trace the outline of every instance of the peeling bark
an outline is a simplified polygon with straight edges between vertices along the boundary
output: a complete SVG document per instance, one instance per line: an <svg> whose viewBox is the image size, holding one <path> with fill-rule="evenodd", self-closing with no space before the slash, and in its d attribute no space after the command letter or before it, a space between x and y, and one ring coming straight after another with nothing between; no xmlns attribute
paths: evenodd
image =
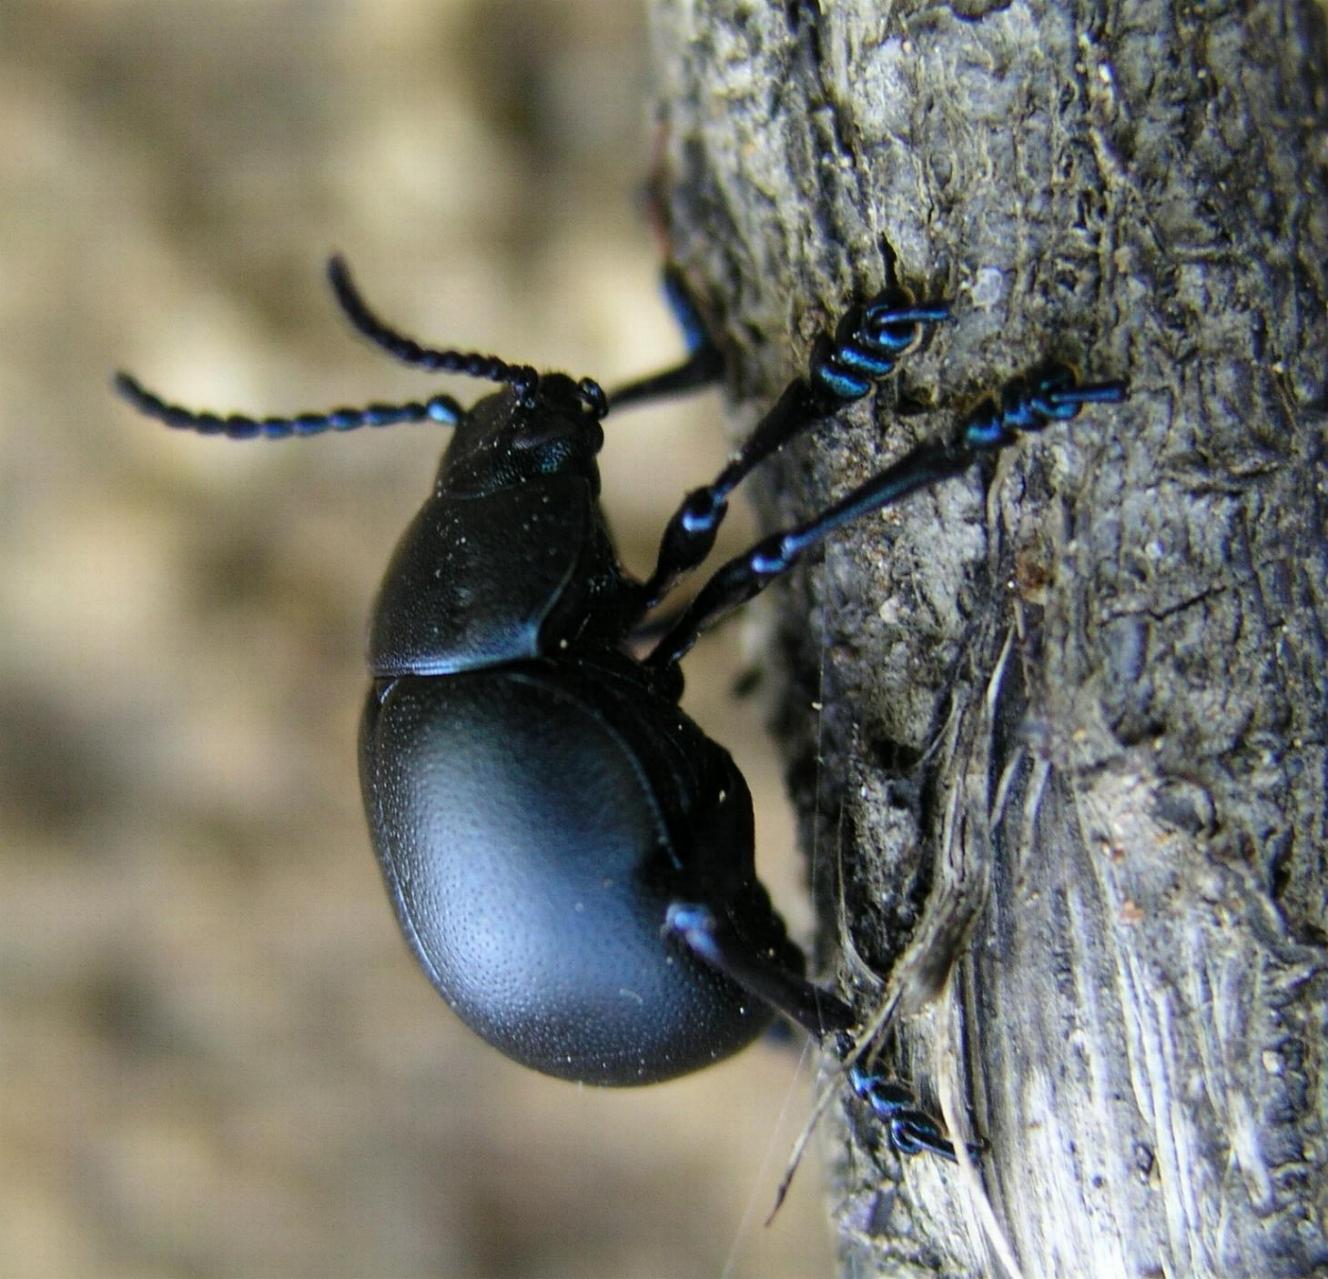
<svg viewBox="0 0 1328 1279"><path fill-rule="evenodd" d="M922 439L942 435L977 395L1051 355L1132 384L1130 401L1028 439L964 480L918 497L836 539L819 565L783 586L779 645L789 682L782 721L831 957L864 1015L888 1014L881 1059L942 1109L954 1130L992 1142L976 1171L892 1158L862 1114L837 1105L834 1205L845 1274L1216 1276L1328 1274L1328 963L1328 523L1323 449L1328 247L1326 59L1322 12L1313 5L987 4L654 2L662 174L673 256L708 303L746 419L794 373L850 300L881 288L887 245L915 292L951 299L957 318L884 389L770 465L760 497L772 527L805 515Z"/></svg>

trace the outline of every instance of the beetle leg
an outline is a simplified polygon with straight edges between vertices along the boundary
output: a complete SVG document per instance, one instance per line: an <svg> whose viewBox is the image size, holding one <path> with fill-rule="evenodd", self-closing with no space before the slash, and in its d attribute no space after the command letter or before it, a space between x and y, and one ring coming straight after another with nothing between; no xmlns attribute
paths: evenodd
<svg viewBox="0 0 1328 1279"><path fill-rule="evenodd" d="M1123 382L1080 384L1075 371L1062 364L1048 364L1030 377L1011 380L998 395L985 398L962 423L953 443L922 445L802 525L770 535L743 554L722 565L693 598L674 627L661 640L646 660L649 665L662 669L674 665L692 648L700 633L794 566L806 551L843 526L903 499L910 493L963 473L983 454L1012 444L1022 432L1042 430L1049 423L1073 419L1085 404L1119 402L1127 394Z"/></svg>
<svg viewBox="0 0 1328 1279"><path fill-rule="evenodd" d="M958 1162L954 1146L936 1119L928 1113L918 1108L916 1099L906 1087L897 1081L870 1072L856 1061L848 1070L848 1081L855 1095L867 1103L888 1132L891 1144L900 1154L914 1154L925 1150L951 1162ZM976 1161L988 1147L984 1140L966 1144L969 1155Z"/></svg>
<svg viewBox="0 0 1328 1279"><path fill-rule="evenodd" d="M820 1042L849 1029L855 1022L852 1010L842 999L754 951L727 920L722 921L708 907L675 901L667 910L664 932L679 937L692 952L773 1008L790 1018Z"/></svg>
<svg viewBox="0 0 1328 1279"><path fill-rule="evenodd" d="M850 1061L856 1046L851 1030L856 1020L850 1006L838 996L765 959L746 944L731 924L705 906L676 902L668 907L665 930L681 939L695 955L801 1026L842 1061ZM926 1151L955 1163L955 1148L937 1119L919 1108L911 1092L900 1083L869 1072L859 1061L848 1066L847 1079L853 1093L868 1104L885 1129L893 1148L903 1156ZM970 1144L969 1151L976 1158L983 1147Z"/></svg>
<svg viewBox="0 0 1328 1279"><path fill-rule="evenodd" d="M687 358L675 367L638 379L611 393L609 397L610 407L617 408L645 400L699 389L718 380L723 370L723 358L677 268L670 266L664 270L662 281L666 297L682 331L687 351Z"/></svg>
<svg viewBox="0 0 1328 1279"><path fill-rule="evenodd" d="M645 585L646 598L656 603L680 577L696 568L708 556L727 511L728 496L757 465L799 434L868 393L874 383L893 373L900 358L920 343L925 325L943 322L950 314L944 303L915 304L909 291L892 287L867 304L850 309L832 339L822 339L812 357L809 378L792 382L712 482L688 493L663 533L654 572Z"/></svg>

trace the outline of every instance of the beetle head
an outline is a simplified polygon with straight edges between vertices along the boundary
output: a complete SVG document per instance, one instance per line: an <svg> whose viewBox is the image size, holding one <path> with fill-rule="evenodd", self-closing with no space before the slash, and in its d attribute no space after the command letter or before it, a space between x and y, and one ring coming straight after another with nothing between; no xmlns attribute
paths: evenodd
<svg viewBox="0 0 1328 1279"><path fill-rule="evenodd" d="M562 373L544 374L529 386L512 386L479 401L456 425L454 437L444 456L438 479L438 492L481 495L524 484L541 476L570 473L585 478L597 494L600 480L595 459L605 439L600 422L608 407L600 386L587 378L578 383Z"/></svg>

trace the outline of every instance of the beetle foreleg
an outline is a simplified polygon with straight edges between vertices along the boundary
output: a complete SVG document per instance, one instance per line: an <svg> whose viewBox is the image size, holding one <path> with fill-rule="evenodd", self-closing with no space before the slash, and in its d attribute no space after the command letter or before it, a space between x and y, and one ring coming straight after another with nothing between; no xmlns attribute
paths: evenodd
<svg viewBox="0 0 1328 1279"><path fill-rule="evenodd" d="M1040 430L1050 423L1072 419L1085 404L1122 401L1127 391L1122 382L1080 384L1075 371L1062 364L1048 364L1031 376L1010 381L997 396L986 398L962 423L954 441L947 445L922 445L802 525L770 535L748 551L722 565L695 596L672 629L661 639L646 661L661 670L677 663L692 647L701 633L731 610L744 603L793 566L807 550L844 525L896 503L911 493L963 473L983 454L1012 444L1021 433Z"/></svg>
<svg viewBox="0 0 1328 1279"><path fill-rule="evenodd" d="M696 568L710 552L727 510L727 497L754 468L791 439L867 393L874 382L892 374L900 358L920 342L926 324L940 323L950 315L945 303L914 304L911 293L891 288L868 304L852 308L841 324L833 341L823 338L812 358L809 378L792 382L713 481L689 493L665 529L654 571L644 590L651 603L658 601L677 579Z"/></svg>

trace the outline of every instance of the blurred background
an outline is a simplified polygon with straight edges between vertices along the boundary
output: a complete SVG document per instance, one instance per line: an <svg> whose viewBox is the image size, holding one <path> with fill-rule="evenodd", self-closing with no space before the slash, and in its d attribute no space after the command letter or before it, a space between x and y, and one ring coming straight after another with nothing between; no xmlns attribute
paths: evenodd
<svg viewBox="0 0 1328 1279"><path fill-rule="evenodd" d="M393 542L429 486L442 441L436 427L245 445L187 437L138 418L109 394L109 372L124 365L171 399L224 411L287 412L427 394L437 383L391 363L348 334L322 282L325 254L342 249L380 313L417 335L615 382L677 357L680 343L655 287L659 261L642 194L652 158L646 30L638 5L606 0L7 0L0 14L0 833L0 1276L801 1277L829 1271L818 1168L804 1166L776 1223L762 1226L812 1090L795 1048L761 1045L723 1066L667 1086L610 1094L545 1080L506 1062L459 1027L414 967L392 921L362 823L354 758L366 613ZM718 396L609 421L605 487L628 565L642 572L680 494L714 472L725 452ZM734 680L760 664L760 613L706 640L689 663L689 708L739 759L754 787L763 871L800 936L808 928L776 766L766 752L761 694L735 699Z"/></svg>

